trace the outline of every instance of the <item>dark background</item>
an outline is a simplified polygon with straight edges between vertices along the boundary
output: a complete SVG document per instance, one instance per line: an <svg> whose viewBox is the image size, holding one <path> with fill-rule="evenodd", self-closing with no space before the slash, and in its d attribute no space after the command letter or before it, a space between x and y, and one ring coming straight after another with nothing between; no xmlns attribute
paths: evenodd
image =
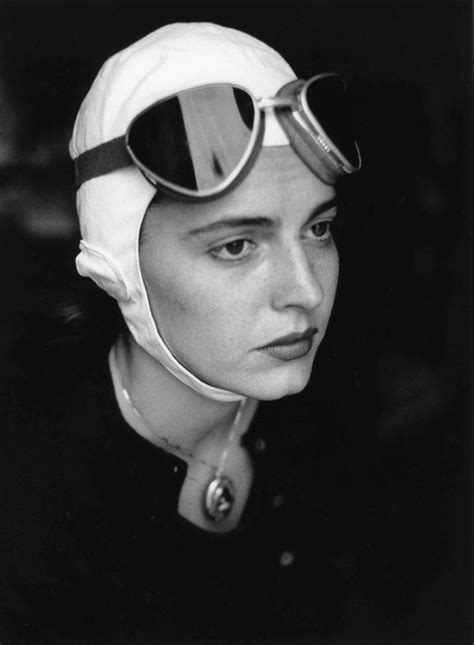
<svg viewBox="0 0 474 645"><path fill-rule="evenodd" d="M347 189L349 202L339 243L342 270L339 294L326 350L352 365L354 377L371 381L376 436L392 463L403 464L399 482L418 496L419 507L428 507L440 541L433 577L419 605L420 622L431 623L443 642L467 642L469 615L469 554L468 401L470 343L471 151L471 2L314 0L197 2L182 1L129 2L5 2L0 4L0 284L2 311L0 322L0 358L24 330L25 314L50 312L75 280L73 261L78 240L74 209L74 179L66 148L75 113L104 59L160 25L176 21L209 20L250 32L277 49L303 78L325 71L339 71L348 79L355 102L355 125L364 167Z"/></svg>

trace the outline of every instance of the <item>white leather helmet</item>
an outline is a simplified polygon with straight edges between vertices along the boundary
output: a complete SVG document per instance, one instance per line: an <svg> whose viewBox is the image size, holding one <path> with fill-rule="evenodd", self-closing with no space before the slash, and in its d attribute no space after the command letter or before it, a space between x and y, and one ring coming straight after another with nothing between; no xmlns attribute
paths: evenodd
<svg viewBox="0 0 474 645"><path fill-rule="evenodd" d="M103 143L124 135L133 118L158 100L198 85L223 82L237 84L248 90L257 98L274 96L282 86L296 78L294 72L279 54L259 40L236 30L208 23L186 23L169 25L155 31L113 56L104 64L82 104L77 117L70 146L70 153L73 159ZM152 313L140 269L139 256L139 233L145 213L156 191L134 164L88 180L77 189L77 207L81 233L80 252L76 260L78 273L90 278L118 302L127 326L138 344L159 361L178 379L206 397L221 401L237 401L243 399L241 395L209 385L198 378L179 363L161 337ZM288 145L288 139L271 111L267 116L263 146Z"/></svg>

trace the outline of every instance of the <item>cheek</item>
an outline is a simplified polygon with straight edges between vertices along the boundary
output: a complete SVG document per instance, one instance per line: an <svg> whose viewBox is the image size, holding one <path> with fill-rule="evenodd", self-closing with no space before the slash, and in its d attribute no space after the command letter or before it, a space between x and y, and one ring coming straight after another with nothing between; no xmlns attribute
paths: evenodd
<svg viewBox="0 0 474 645"><path fill-rule="evenodd" d="M322 309L328 320L331 313L335 299L337 288L339 273L339 257L335 246L330 255L326 257L324 264L319 270L319 278L324 295L324 300L322 305Z"/></svg>
<svg viewBox="0 0 474 645"><path fill-rule="evenodd" d="M171 273L168 268L173 266L172 259L163 251L159 253L151 252L148 244L141 247L140 267L150 306L156 326L164 340L173 326L173 321L183 317L188 306L186 294L181 292L180 285L180 280L176 270Z"/></svg>
<svg viewBox="0 0 474 645"><path fill-rule="evenodd" d="M157 270L150 276L145 267L142 269L152 311L157 326L164 340L178 353L180 347L188 347L193 344L210 353L226 345L226 351L231 352L233 342L247 332L250 321L248 299L246 304L240 302L235 292L228 283L222 285L216 280L210 280L208 276L202 275L194 266L179 273L168 274L164 268L158 276Z"/></svg>
<svg viewBox="0 0 474 645"><path fill-rule="evenodd" d="M334 255L330 268L330 292L333 301L335 296L337 288L338 281L339 275L339 256L337 251L335 248Z"/></svg>
<svg viewBox="0 0 474 645"><path fill-rule="evenodd" d="M179 303L185 322L186 329L191 329L194 338L198 337L207 341L211 351L219 346L226 345L226 351L233 354L233 342L238 346L238 341L244 336L248 336L249 328L255 321L252 315L251 300L247 293L245 299L239 298L239 293L232 289L229 284L222 286L213 282L191 282L189 290L182 294Z"/></svg>

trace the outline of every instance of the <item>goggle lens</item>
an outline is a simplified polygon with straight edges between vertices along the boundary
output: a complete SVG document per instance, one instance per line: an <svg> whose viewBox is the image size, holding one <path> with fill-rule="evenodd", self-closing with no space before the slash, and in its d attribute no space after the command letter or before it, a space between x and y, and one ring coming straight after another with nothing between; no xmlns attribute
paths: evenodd
<svg viewBox="0 0 474 645"><path fill-rule="evenodd" d="M226 85L210 85L182 92L153 106L139 116L131 125L128 132L127 146L135 161L152 182L158 181L187 191L191 194L209 193L230 183L235 175L239 174L251 154L257 133L259 114L252 96L243 89Z"/></svg>
<svg viewBox="0 0 474 645"><path fill-rule="evenodd" d="M333 144L352 166L357 168L360 164L359 153L353 136L350 112L348 108L344 82L340 76L334 75L318 76L305 86L305 94L308 108L317 120L319 131L322 127L322 134L328 139L327 143Z"/></svg>

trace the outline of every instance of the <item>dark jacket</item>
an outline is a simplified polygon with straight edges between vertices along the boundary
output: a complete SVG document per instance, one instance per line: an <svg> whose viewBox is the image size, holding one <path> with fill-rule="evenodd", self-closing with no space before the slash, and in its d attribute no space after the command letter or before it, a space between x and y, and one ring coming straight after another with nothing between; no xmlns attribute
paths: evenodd
<svg viewBox="0 0 474 645"><path fill-rule="evenodd" d="M17 374L13 386L5 389L1 430L0 573L0 642L85 643L277 643L383 641L416 590L412 580L407 584L399 570L401 560L386 537L395 520L383 503L385 485L378 464L374 438L358 397L341 375L320 373L303 394L260 405L244 442L255 464L255 479L241 524L228 535L207 534L176 515L178 495L187 469L183 461L149 444L124 422L115 400L105 350L80 368L77 353L62 345L34 358L35 367L26 374Z"/></svg>

